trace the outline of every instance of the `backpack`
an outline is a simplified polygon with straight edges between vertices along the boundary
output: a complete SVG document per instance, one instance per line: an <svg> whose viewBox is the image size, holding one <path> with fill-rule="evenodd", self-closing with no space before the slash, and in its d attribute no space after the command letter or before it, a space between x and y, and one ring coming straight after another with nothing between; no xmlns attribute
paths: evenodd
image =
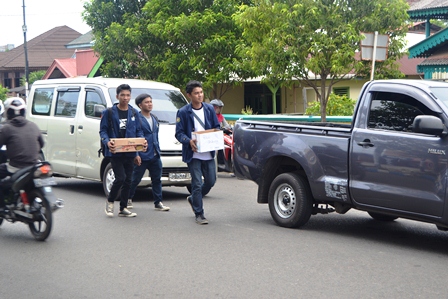
<svg viewBox="0 0 448 299"><path fill-rule="evenodd" d="M108 107L110 108L107 108L108 112L108 127L111 128L111 129L114 134L114 129L112 123L112 107ZM99 158L102 153L103 157L105 156L105 147L100 138L100 148L98 151L98 156ZM134 108L130 108L132 109L132 117L135 117L136 115L136 111Z"/></svg>

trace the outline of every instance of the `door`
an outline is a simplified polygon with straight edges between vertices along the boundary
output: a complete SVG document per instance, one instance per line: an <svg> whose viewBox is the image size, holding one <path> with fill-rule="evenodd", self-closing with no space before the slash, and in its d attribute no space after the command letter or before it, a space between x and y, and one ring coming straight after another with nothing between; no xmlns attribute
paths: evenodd
<svg viewBox="0 0 448 299"><path fill-rule="evenodd" d="M75 130L76 137L77 142L76 147L77 164L76 165L78 177L100 180L100 168L103 157L102 155L98 156L98 151L100 148L100 135L99 137L100 113L101 109L105 109L107 106L103 91L99 88L91 86L87 86L81 96L78 111L79 111L78 120Z"/></svg>
<svg viewBox="0 0 448 299"><path fill-rule="evenodd" d="M447 159L445 154L448 144L448 139L432 135L419 134L412 132L412 125L414 118L418 115L438 115L426 106L424 101L402 93L386 92L375 92L370 95L371 98L367 124L365 128L354 129L351 147L350 190L353 199L359 204L369 206L374 206L431 216L441 217L443 210L446 184L445 175L447 168Z"/></svg>
<svg viewBox="0 0 448 299"><path fill-rule="evenodd" d="M53 112L53 117L49 118L47 130L46 159L51 162L54 171L60 174L64 174L70 176L76 176L76 138L75 129L77 121L78 106L78 102L80 91L80 87L69 86L71 87L59 87L56 91L56 100Z"/></svg>

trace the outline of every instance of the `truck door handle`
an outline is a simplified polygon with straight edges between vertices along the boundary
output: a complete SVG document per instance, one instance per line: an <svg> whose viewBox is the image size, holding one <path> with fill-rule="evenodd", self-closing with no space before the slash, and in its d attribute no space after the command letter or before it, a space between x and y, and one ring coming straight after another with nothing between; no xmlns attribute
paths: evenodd
<svg viewBox="0 0 448 299"><path fill-rule="evenodd" d="M70 134L74 134L74 125L70 125Z"/></svg>
<svg viewBox="0 0 448 299"><path fill-rule="evenodd" d="M372 147L375 145L368 139L366 139L361 142L357 142L358 145L364 147Z"/></svg>
<svg viewBox="0 0 448 299"><path fill-rule="evenodd" d="M79 124L78 129L82 130L84 128L82 127L84 126L80 125Z"/></svg>

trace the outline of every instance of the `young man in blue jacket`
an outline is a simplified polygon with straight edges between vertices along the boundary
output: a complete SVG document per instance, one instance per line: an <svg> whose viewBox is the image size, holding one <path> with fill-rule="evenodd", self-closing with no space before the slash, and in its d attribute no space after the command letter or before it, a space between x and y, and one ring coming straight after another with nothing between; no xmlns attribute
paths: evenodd
<svg viewBox="0 0 448 299"><path fill-rule="evenodd" d="M192 185L192 190L191 195L186 198L191 206L195 215L196 222L199 224L209 224L204 215L203 202L202 198L209 192L216 182L216 169L214 157L215 151L199 153L197 150L196 141L192 139L192 132L196 132L211 129L219 129L220 125L217 118L213 106L203 102L204 96L201 82L196 81L189 81L186 87L186 92L187 96L190 100L190 104L185 106L178 110L176 120L176 132L175 136L178 141L182 143L182 159L188 166L191 175ZM204 177L204 182L201 181Z"/></svg>
<svg viewBox="0 0 448 299"><path fill-rule="evenodd" d="M132 202L136 189L142 178L146 170L148 170L151 178L152 187L155 209L161 211L168 211L171 209L162 203L162 185L161 181L162 171L162 164L160 155L160 151L158 135L159 131L159 123L156 117L151 114L153 107L152 97L148 94L141 94L134 99L136 104L141 110L138 115L141 123L143 134L148 144L148 148L146 152L138 152L137 156L134 159L134 168L133 172L129 198L127 206L128 209L133 208Z"/></svg>
<svg viewBox="0 0 448 299"><path fill-rule="evenodd" d="M115 153L115 143L109 139L116 138L129 138L144 137L143 134L137 112L129 103L131 96L131 87L125 83L116 88L116 97L119 102L113 105L111 113L112 120L109 122L109 113L108 109L103 111L100 124L100 135L102 143L105 145L105 157L109 157L115 177L115 179L106 202L106 206L105 211L107 216L113 217L114 211L114 202L121 189L120 200L120 211L117 216L126 217L134 217L138 214L130 212L127 208L127 205L132 177L133 168L136 152ZM144 150L146 150L147 145L145 141Z"/></svg>

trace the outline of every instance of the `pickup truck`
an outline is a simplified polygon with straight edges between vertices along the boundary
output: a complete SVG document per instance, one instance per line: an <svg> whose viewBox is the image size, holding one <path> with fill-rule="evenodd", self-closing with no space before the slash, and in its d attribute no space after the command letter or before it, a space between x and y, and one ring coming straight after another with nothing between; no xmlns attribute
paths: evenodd
<svg viewBox="0 0 448 299"><path fill-rule="evenodd" d="M237 120L234 130L234 169L237 177L251 180L258 184L257 203L267 203L272 217L277 224L284 227L300 227L307 223L312 214L335 212L343 214L353 208L367 212L372 218L382 221L392 221L400 217L435 224L439 230L448 230L448 196L447 191L448 169L448 83L425 80L380 80L367 82L363 87L356 105L351 124L331 123L298 123Z"/></svg>

